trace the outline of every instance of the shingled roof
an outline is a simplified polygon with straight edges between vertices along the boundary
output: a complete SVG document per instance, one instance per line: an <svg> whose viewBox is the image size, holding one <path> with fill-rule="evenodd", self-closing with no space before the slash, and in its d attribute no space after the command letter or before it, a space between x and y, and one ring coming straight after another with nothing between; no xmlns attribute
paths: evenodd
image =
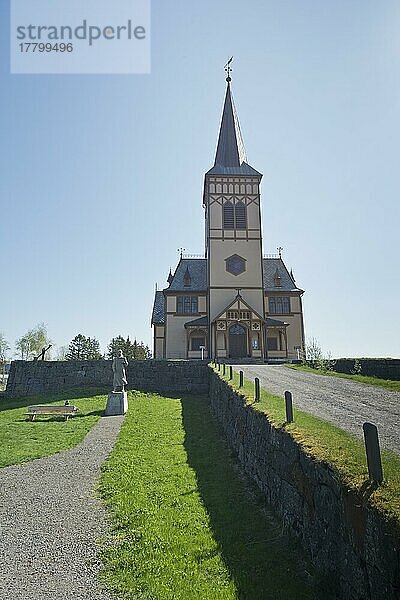
<svg viewBox="0 0 400 600"><path fill-rule="evenodd" d="M151 321L152 325L155 324L165 324L165 299L163 291L156 291L155 296Z"/></svg>
<svg viewBox="0 0 400 600"><path fill-rule="evenodd" d="M181 258L174 273L170 279L170 284L166 291L183 292L207 292L207 260L198 258L190 259ZM297 287L281 258L263 258L264 280L264 290L269 291L301 292L304 291ZM275 284L275 280L278 273L281 282L279 288ZM188 273L190 276L190 285L187 284L189 280Z"/></svg>
<svg viewBox="0 0 400 600"><path fill-rule="evenodd" d="M187 259L181 258L176 269L169 286L166 291L198 292L202 291L206 292L207 288L207 259Z"/></svg>
<svg viewBox="0 0 400 600"><path fill-rule="evenodd" d="M297 287L294 281L290 275L282 259L280 258L264 258L263 261L264 283L264 289L267 291L299 291L304 291ZM280 280L280 285L278 288L275 284L275 280L278 273Z"/></svg>

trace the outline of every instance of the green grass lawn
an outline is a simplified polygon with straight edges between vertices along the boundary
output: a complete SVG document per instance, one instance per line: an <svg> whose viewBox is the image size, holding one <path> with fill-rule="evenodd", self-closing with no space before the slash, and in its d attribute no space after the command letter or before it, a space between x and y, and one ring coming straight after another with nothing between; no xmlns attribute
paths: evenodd
<svg viewBox="0 0 400 600"><path fill-rule="evenodd" d="M335 372L336 371L315 369L304 365L299 365L287 364L286 366L292 369L318 374L324 376L331 376L353 380L357 382L380 387L395 391L400 391L400 381L392 380L387 380L369 376L347 374Z"/></svg>
<svg viewBox="0 0 400 600"><path fill-rule="evenodd" d="M297 550L267 509L259 493L243 478L210 413L208 401L205 397L168 398L147 394L130 392L128 412L114 450L103 468L100 491L111 513L113 532L103 551L103 578L109 588L124 599L169 600L217 600L246 599L301 600L313 597L297 560Z"/></svg>
<svg viewBox="0 0 400 600"><path fill-rule="evenodd" d="M106 395L91 396L86 392L67 391L63 393L16 399L0 398L0 468L11 465L50 455L73 447L80 443L100 417L104 410L106 401ZM79 408L79 413L65 421L63 417L55 416L38 416L34 422L28 421L25 414L28 406L34 404L64 404L66 399Z"/></svg>
<svg viewBox="0 0 400 600"><path fill-rule="evenodd" d="M297 442L301 444L307 454L322 462L328 463L334 468L345 485L359 490L364 489L368 476L364 445L362 441L332 424L305 412L298 410L294 405L294 423L286 424L285 402L283 398L272 394L264 389L260 389L260 402L254 404L254 384L245 378L243 387L239 389L239 373L234 370L232 382L228 380L230 370L226 368L226 373L224 377L221 372L220 377L245 396L248 403L252 403L254 409L265 413L270 421L278 428L285 428ZM373 492L369 498L369 502L384 513L388 518L400 523L400 455L384 450L382 454L382 461L384 476L383 485ZM365 496L366 500L371 491L368 487Z"/></svg>

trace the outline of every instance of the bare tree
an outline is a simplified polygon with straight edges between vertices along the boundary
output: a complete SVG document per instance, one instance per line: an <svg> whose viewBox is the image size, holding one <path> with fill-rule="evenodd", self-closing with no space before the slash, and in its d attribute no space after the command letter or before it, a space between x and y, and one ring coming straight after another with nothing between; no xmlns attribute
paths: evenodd
<svg viewBox="0 0 400 600"><path fill-rule="evenodd" d="M8 350L9 352L10 348L7 341L2 333L0 333L0 361L1 383L1 387L3 387L5 378L5 367L7 360Z"/></svg>
<svg viewBox="0 0 400 600"><path fill-rule="evenodd" d="M66 360L66 356L68 352L68 347L66 346L59 346L56 353L55 360L60 361L64 361Z"/></svg>

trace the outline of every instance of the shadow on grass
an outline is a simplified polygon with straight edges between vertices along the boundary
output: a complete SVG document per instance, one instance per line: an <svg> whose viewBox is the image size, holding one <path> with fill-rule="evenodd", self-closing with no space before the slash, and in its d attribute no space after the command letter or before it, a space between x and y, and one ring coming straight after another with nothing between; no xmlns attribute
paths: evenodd
<svg viewBox="0 0 400 600"><path fill-rule="evenodd" d="M101 395L106 395L109 391L102 388L94 388L92 389L70 389L55 393L39 394L20 397L16 397L0 396L0 412L7 410L22 408L36 404L45 404L55 402L60 402L60 404L64 404L65 400L69 400L72 405L74 400L87 399ZM89 414L98 414L98 410L94 412Z"/></svg>
<svg viewBox="0 0 400 600"><path fill-rule="evenodd" d="M185 440L184 445L187 453L189 465L195 470L199 492L210 519L210 525L225 562L237 587L238 598L249 600L274 599L312 599L314 595L310 585L305 582L305 569L301 567L296 546L283 532L282 526L273 516L260 492L243 477L231 452L222 438L221 433L210 412L207 398L190 397L181 399ZM208 557L199 556L199 561Z"/></svg>

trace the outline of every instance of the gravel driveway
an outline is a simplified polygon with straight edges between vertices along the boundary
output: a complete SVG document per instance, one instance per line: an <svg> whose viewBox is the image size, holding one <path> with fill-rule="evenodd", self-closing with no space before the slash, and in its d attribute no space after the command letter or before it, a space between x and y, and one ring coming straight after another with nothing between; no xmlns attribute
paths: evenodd
<svg viewBox="0 0 400 600"><path fill-rule="evenodd" d="M100 467L111 451L124 417L103 417L87 435L82 443L74 449L19 465L0 469L0 598L16 600L110 600L111 596L101 589L97 581L97 573L100 566L97 556L96 541L107 532L106 514L95 494L95 486L100 474Z"/></svg>
<svg viewBox="0 0 400 600"><path fill-rule="evenodd" d="M285 389L292 392L294 404L300 409L322 418L331 422L363 439L362 424L366 421L374 423L378 428L381 446L392 450L400 454L400 393L346 379L330 376L326 376L294 370L282 365L233 365L236 371L243 370L245 378L252 379L259 377L261 386L275 394L283 396Z"/></svg>

